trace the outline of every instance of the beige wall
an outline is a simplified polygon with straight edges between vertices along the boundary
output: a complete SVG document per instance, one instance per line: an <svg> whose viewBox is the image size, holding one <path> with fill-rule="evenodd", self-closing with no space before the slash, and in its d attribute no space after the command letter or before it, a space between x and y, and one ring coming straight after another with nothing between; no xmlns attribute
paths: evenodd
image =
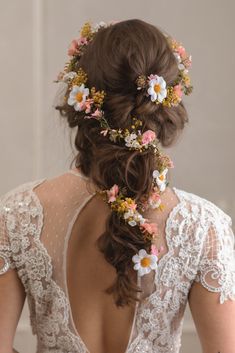
<svg viewBox="0 0 235 353"><path fill-rule="evenodd" d="M235 55L234 38L235 29L234 14L235 6L233 0L200 0L196 1L180 0L176 1L154 0L143 1L111 0L94 1L74 0L9 0L0 2L0 44L1 54L0 59L1 89L0 100L1 105L0 130L0 157L1 173L0 194L21 183L29 180L57 174L67 169L71 158L67 129L60 122L52 107L57 86L52 83L65 62L68 43L77 34L80 27L87 19L93 22L134 18L140 18L155 24L164 29L181 41L193 55L193 66L191 75L194 86L194 94L185 100L190 116L190 123L178 144L169 150L176 166L172 178L172 184L188 191L196 193L217 203L235 219L234 182L235 177L234 156L234 87L235 77L233 68ZM32 353L35 342L29 330L28 313L25 307L18 329L15 346L23 353ZM182 353L199 353L198 341L188 309L184 325Z"/></svg>

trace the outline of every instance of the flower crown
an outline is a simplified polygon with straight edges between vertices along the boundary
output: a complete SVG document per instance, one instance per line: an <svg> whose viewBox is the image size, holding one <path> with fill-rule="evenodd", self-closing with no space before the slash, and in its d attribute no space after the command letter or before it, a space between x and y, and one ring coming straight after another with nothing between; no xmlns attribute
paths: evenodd
<svg viewBox="0 0 235 353"><path fill-rule="evenodd" d="M162 153L159 148L159 143L155 131L151 130L142 131L143 122L136 117L131 117L132 123L129 128L119 129L111 128L105 116L103 106L106 94L103 90L98 90L94 87L89 88L86 85L88 78L86 73L79 65L79 61L86 48L99 30L113 24L114 23L106 24L102 22L93 28L90 23L86 23L81 30L81 37L72 41L68 50L68 55L72 58L65 66L64 71L60 73L56 82L63 82L67 84L67 91L64 98L66 104L74 108L76 112L84 114L84 119L94 119L99 122L101 129L100 133L104 138L108 138L114 143L122 144L130 150L138 150L140 153L147 150L151 151L156 157L156 168L152 173L152 186L150 194L142 197L141 201L138 205L135 200L129 197L125 193L125 189L120 190L119 186L115 184L108 190L96 191L103 196L105 201L110 205L112 211L117 213L127 224L133 227L139 227L143 235L144 241L151 241L151 251L149 255L145 249L140 249L138 254L133 255L134 268L138 273L141 276L157 269L158 254L165 248L158 248L154 245L158 232L157 225L144 218L140 213L150 208L160 210L164 207L161 200L161 195L165 190L168 184L167 179L167 174L169 169L174 167L170 158ZM146 90L146 96L150 96L152 102L165 105L171 107L179 104L183 93L189 94L192 89L188 75L188 69L191 64L191 58L186 53L184 48L174 40L170 40L171 47L178 62L179 74L174 84L167 87L163 77L151 74L148 78L140 74L136 81L137 90Z"/></svg>

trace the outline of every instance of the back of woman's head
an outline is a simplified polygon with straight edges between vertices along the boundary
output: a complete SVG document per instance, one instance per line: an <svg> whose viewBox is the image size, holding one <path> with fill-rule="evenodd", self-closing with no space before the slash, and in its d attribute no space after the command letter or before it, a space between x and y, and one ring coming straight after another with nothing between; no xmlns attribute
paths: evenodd
<svg viewBox="0 0 235 353"><path fill-rule="evenodd" d="M141 20L128 20L100 29L89 44L77 63L86 73L88 78L86 86L105 91L105 98L103 107L104 115L112 129L127 128L132 124L132 116L136 117L142 121L143 130L152 129L163 146L169 146L175 139L187 120L187 114L182 102L175 106L168 107L162 104L154 104L142 90L137 90L136 79L141 75L148 76L154 73L163 77L167 85L173 84L177 78L179 71L177 61L166 37L159 29ZM84 174L91 178L98 188L106 190L116 184L121 188L126 188L127 194L137 202L145 195L150 193L152 185L152 174L155 168L155 155L149 150L140 151L128 149L125 145L114 142L100 134L100 125L96 119L83 119L86 114L74 110L71 106L65 104L57 108L67 120L70 127L77 127L75 145L79 153L76 158L76 163ZM151 246L151 241L144 239L140 229L129 225L115 212L111 211L106 224L106 231L99 237L98 244L107 261L116 268L117 278L113 286L108 289L106 293L113 293L117 305L125 305L137 300L136 294L138 289L133 279L132 256L143 248L149 251Z"/></svg>

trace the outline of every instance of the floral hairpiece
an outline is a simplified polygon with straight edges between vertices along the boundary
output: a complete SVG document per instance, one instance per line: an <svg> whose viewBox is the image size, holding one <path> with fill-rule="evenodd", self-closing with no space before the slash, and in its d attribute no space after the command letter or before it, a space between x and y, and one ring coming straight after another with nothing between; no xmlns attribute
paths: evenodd
<svg viewBox="0 0 235 353"><path fill-rule="evenodd" d="M151 150L156 157L156 168L152 174L152 187L150 195L142 197L138 206L134 200L126 195L124 190L120 190L119 186L115 184L108 190L96 191L103 195L113 211L121 217L132 227L138 226L143 234L143 239L151 241L151 251L148 255L145 249L140 249L138 254L133 255L134 268L140 276L148 273L152 270L156 270L157 266L158 254L165 249L161 246L158 250L154 244L154 241L158 234L157 224L151 223L141 215L140 211L145 211L149 208L163 210L161 195L165 190L168 184L167 179L167 174L169 169L174 167L170 158L166 155L162 154L158 146L159 142L154 131L150 130L142 132L142 120L132 117L132 125L128 128L120 129L112 129L104 115L103 106L106 93L102 90L97 91L95 87L90 88L86 86L88 79L86 72L79 65L79 59L83 54L86 47L93 39L97 31L101 28L109 26L102 22L93 28L88 22L82 28L80 38L72 41L69 48L68 53L71 58L70 62L65 65L64 71L60 73L56 82L63 81L67 86L67 90L64 98L66 103L73 108L78 114L82 113L85 119L95 119L100 123L101 129L100 134L108 138L115 143L123 143L129 150L138 150L140 153L147 150ZM148 87L148 93L151 97L151 101L160 102L170 106L176 104L176 98L171 98L183 84L186 91L189 92L189 79L187 80L185 76L189 61L181 59L184 54L183 49L179 50L174 41L175 51L180 57L179 65L185 64L185 70L180 66L181 80L171 87L166 87L164 79L155 75L150 75L148 79L142 75L137 79L138 89L143 89Z"/></svg>
<svg viewBox="0 0 235 353"><path fill-rule="evenodd" d="M191 57L186 52L184 47L178 42L172 38L168 37L168 41L170 46L177 61L179 72L177 78L173 84L168 86L167 87L166 82L163 77L156 74L152 74L147 77L143 75L139 75L136 80L137 90L142 90L143 88L146 92L146 96L150 96L151 101L157 104L162 104L169 107L176 106L181 102L183 94L188 95L192 92L193 87L192 87L190 82L190 78L188 74L188 70L191 66L192 61Z"/></svg>
<svg viewBox="0 0 235 353"><path fill-rule="evenodd" d="M145 249L140 249L138 254L136 254L131 258L134 263L134 270L138 271L138 275L142 276L148 273L152 270L156 270L157 268L158 255L164 250L164 247L156 248L155 241L158 235L158 228L156 223L150 223L147 219L143 217L138 209L144 211L150 207L154 209L162 209L162 203L160 194L165 191L167 185L166 176L169 168L173 168L174 167L172 162L168 156L159 154L157 169L154 170L152 174L153 178L153 183L150 195L147 199L143 199L139 206L132 198L124 196L124 192L120 190L118 185L114 184L109 190L103 190L98 192L105 196L105 200L111 207L112 211L114 211L128 223L131 227L138 226L143 234L144 241L149 240L151 241L151 251L149 255Z"/></svg>
<svg viewBox="0 0 235 353"><path fill-rule="evenodd" d="M173 168L174 167L172 162L168 156L159 153L157 160L157 169L154 170L152 174L153 179L152 188L149 197L142 199L139 205L132 198L124 196L125 191L122 192L117 184L114 184L110 189L99 191L100 195L104 195L106 201L110 206L112 211L116 212L126 222L133 227L138 226L143 234L144 241L151 240L151 250L149 255L145 249L140 249L138 254L136 254L131 258L134 263L134 270L138 271L138 275L142 276L148 273L152 270L156 270L157 268L158 255L164 250L164 247L156 248L155 241L158 235L158 228L156 223L150 223L148 219L144 218L139 211L144 211L149 208L162 210L163 206L161 200L161 194L165 191L167 184L166 176L169 168Z"/></svg>
<svg viewBox="0 0 235 353"><path fill-rule="evenodd" d="M159 153L158 152L158 146L159 142L156 136L156 133L152 130L148 130L143 133L141 132L142 121L136 118L137 117L132 117L132 125L128 128L123 129L119 128L120 129L114 129L110 127L106 119L102 115L101 120L101 126L105 128L100 132L103 136L108 136L111 141L116 142L124 141L126 147L127 147L131 150L138 150L141 152L148 149L152 149L155 154Z"/></svg>
<svg viewBox="0 0 235 353"><path fill-rule="evenodd" d="M151 240L151 252L152 253L148 254L145 249L140 249L138 254L136 254L131 258L134 263L134 270L138 271L139 276L142 276L148 273L152 270L156 270L157 268L158 255L164 250L163 245L159 249L152 243L156 238L158 234L158 229L156 223L151 223L141 215L137 208L138 207L136 203L133 199L129 197L125 197L119 189L118 185L114 184L109 190L104 190L100 192L104 196L107 203L111 204L111 209L119 214L131 227L138 226L143 234L144 241Z"/></svg>

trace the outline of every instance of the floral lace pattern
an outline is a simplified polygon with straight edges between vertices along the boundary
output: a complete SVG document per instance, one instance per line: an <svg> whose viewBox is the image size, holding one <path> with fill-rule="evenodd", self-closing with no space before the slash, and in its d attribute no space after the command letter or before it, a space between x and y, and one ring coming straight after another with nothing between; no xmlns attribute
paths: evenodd
<svg viewBox="0 0 235 353"><path fill-rule="evenodd" d="M208 290L212 292L218 292L221 304L228 299L235 300L235 259L234 236L231 226L231 218L215 205L208 201L197 196L178 189L173 188L175 193L179 197L179 202L172 210L166 221L165 233L168 251L160 260L154 279L154 289L137 307L131 339L125 353L178 353L180 348L183 318L189 292L194 281L199 282ZM30 319L33 333L37 335L38 342L37 353L90 353L81 338L74 331L70 323L70 305L66 292L55 280L53 262L46 247L41 240L41 235L44 223L44 210L38 197L34 191L34 187L42 183L45 179L24 184L3 196L0 201L0 257L5 261L0 274L4 274L9 268L15 268L25 288L30 312Z"/></svg>

